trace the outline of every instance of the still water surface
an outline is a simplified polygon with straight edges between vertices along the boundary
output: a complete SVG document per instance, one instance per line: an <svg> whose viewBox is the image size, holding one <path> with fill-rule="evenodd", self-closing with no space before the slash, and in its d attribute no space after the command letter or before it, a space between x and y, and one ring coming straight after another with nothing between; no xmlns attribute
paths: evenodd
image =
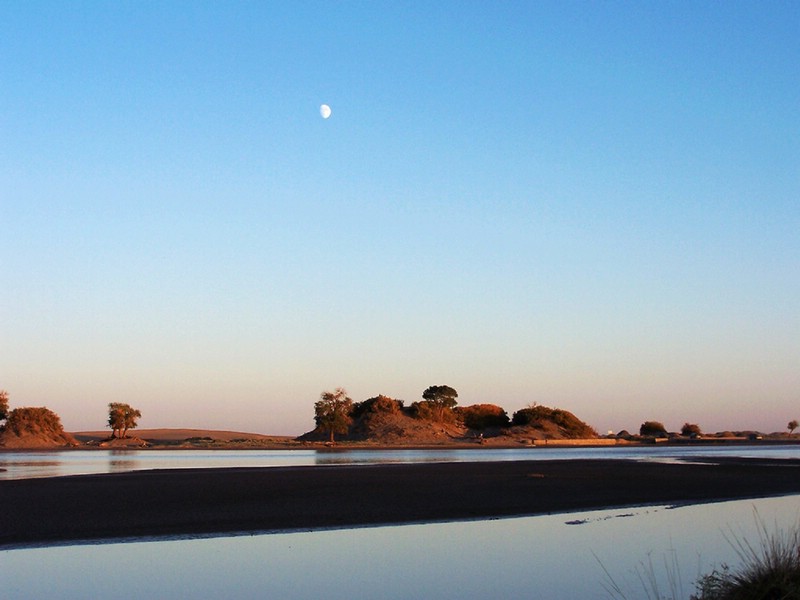
<svg viewBox="0 0 800 600"><path fill-rule="evenodd" d="M12 479L87 474L96 474L155 469L298 466L320 466L338 464L366 464L432 462L461 462L527 460L555 460L585 458L650 460L667 461L690 457L735 456L773 458L800 458L800 445L754 445L750 446L690 446L686 447L654 446L594 448L443 449L407 450L400 449L382 450L212 450L84 450L0 453L0 479Z"/></svg>
<svg viewBox="0 0 800 600"><path fill-rule="evenodd" d="M508 519L198 539L104 544L1 551L0 562L5 597L18 599L39 598L72 600L106 597L166 598L397 599L475 599L500 598L565 600L610 598L611 579L630 598L669 597L677 589L679 598L688 598L699 575L724 562L734 566L740 561L726 538L732 535L759 545L755 509L770 529L796 525L800 508L800 495L682 507L646 507ZM641 581L652 574L656 577L659 596L646 592Z"/></svg>

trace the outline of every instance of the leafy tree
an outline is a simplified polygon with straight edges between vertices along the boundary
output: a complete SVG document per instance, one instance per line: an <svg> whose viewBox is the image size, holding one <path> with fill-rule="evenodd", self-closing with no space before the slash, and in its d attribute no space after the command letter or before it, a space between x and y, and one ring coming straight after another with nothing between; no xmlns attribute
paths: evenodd
<svg viewBox="0 0 800 600"><path fill-rule="evenodd" d="M681 435L686 436L697 435L701 435L701 430L698 424L693 424L686 422L682 427L681 431Z"/></svg>
<svg viewBox="0 0 800 600"><path fill-rule="evenodd" d="M315 403L315 421L317 425L322 431L326 431L330 433L330 442L334 443L334 434L339 433L346 434L352 422L351 416L353 405L351 398L348 397L346 390L340 387L333 392L326 391L321 394L320 400Z"/></svg>
<svg viewBox="0 0 800 600"><path fill-rule="evenodd" d="M127 430L138 427L137 419L141 417L141 412L124 403L109 403L109 413L108 424L112 431L112 437L122 438L127 437Z"/></svg>
<svg viewBox="0 0 800 600"><path fill-rule="evenodd" d="M9 398L8 392L4 390L0 390L0 420L4 420L8 418Z"/></svg>
<svg viewBox="0 0 800 600"><path fill-rule="evenodd" d="M450 419L447 417L452 417L452 409L456 406L458 394L456 390L448 386L443 385L441 386L430 386L423 392L422 396L430 409L433 420L443 422Z"/></svg>
<svg viewBox="0 0 800 600"><path fill-rule="evenodd" d="M786 425L789 430L790 434L800 425L797 420L792 420Z"/></svg>
<svg viewBox="0 0 800 600"><path fill-rule="evenodd" d="M659 422L655 421L645 421L640 427L640 435L644 436L665 437L666 435L666 430L663 424Z"/></svg>

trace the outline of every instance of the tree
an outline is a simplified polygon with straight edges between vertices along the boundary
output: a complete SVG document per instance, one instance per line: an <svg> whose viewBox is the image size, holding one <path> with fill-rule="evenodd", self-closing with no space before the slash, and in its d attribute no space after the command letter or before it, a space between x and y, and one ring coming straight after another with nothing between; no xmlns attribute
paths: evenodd
<svg viewBox="0 0 800 600"><path fill-rule="evenodd" d="M792 420L787 424L787 428L789 429L790 434L792 434L795 428L796 429L800 424L797 420Z"/></svg>
<svg viewBox="0 0 800 600"><path fill-rule="evenodd" d="M333 392L325 391L320 395L320 400L315 403L315 421L320 430L330 433L330 443L335 443L334 437L336 433L346 434L352 421L351 415L353 406L352 400L347 395L346 390L340 387Z"/></svg>
<svg viewBox="0 0 800 600"><path fill-rule="evenodd" d="M448 386L443 385L441 386L430 386L423 392L422 396L430 408L434 420L441 422L448 420L446 417L452 415L452 409L456 406L458 394L456 390Z"/></svg>
<svg viewBox="0 0 800 600"><path fill-rule="evenodd" d="M4 420L8 418L9 398L8 392L4 390L0 390L0 420Z"/></svg>
<svg viewBox="0 0 800 600"><path fill-rule="evenodd" d="M123 438L127 436L127 430L138 427L137 419L141 417L141 412L124 403L109 403L109 413L108 424L112 431L112 437Z"/></svg>
<svg viewBox="0 0 800 600"><path fill-rule="evenodd" d="M663 424L659 422L655 421L645 421L640 427L640 435L645 436L666 437L666 430Z"/></svg>

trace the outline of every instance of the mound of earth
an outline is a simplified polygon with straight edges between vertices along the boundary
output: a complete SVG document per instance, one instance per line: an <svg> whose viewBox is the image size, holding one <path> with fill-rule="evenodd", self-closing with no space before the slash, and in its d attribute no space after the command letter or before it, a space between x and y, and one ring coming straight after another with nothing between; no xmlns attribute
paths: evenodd
<svg viewBox="0 0 800 600"><path fill-rule="evenodd" d="M26 408L18 408L11 411L5 425L0 432L0 447L9 448L51 448L69 446L78 446L79 442L70 434L64 431L59 418L55 413L44 407Z"/></svg>
<svg viewBox="0 0 800 600"><path fill-rule="evenodd" d="M440 423L415 418L402 414L383 414L377 413L365 418L355 420L347 434L337 434L334 438L338 441L363 441L386 445L401 444L412 445L417 444L424 445L449 443L462 440L468 430L455 424L447 423ZM297 438L301 441L326 441L330 440L330 434L319 427Z"/></svg>
<svg viewBox="0 0 800 600"><path fill-rule="evenodd" d="M137 437L129 437L119 438L113 437L100 441L97 445L102 448L123 448L121 449L147 447L151 445L146 441Z"/></svg>
<svg viewBox="0 0 800 600"><path fill-rule="evenodd" d="M458 414L468 414L469 410L456 411L455 417L451 415L451 422L438 422L416 416L413 408L405 408L402 402L383 396L379 396L354 405L351 415L352 421L347 432L335 435L336 441L350 441L392 445L434 445L452 443L480 443L492 445L526 444L538 440L553 440L597 438L597 433L589 426L567 411L538 406L519 411L519 418L511 426L498 426L475 429L467 428ZM299 437L299 441L329 441L330 435L325 429L317 428ZM485 409L488 405L479 405Z"/></svg>
<svg viewBox="0 0 800 600"><path fill-rule="evenodd" d="M381 444L422 444L426 445L448 443L462 439L467 430L457 423L445 423L416 418L410 414L409 410L404 408L402 402L385 396L379 396L354 405L352 413L352 422L346 434L336 434L336 441L365 441ZM299 441L329 441L330 433L318 427L299 437Z"/></svg>

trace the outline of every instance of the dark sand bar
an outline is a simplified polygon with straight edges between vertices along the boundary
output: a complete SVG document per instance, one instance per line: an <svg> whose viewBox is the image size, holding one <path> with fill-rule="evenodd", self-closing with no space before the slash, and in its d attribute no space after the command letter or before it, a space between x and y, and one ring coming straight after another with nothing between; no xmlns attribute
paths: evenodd
<svg viewBox="0 0 800 600"><path fill-rule="evenodd" d="M200 535L502 517L650 504L693 503L800 493L800 460L720 459L717 464L640 462L624 460L578 460L340 466L165 470L38 479L0 481L0 547L147 536Z"/></svg>

